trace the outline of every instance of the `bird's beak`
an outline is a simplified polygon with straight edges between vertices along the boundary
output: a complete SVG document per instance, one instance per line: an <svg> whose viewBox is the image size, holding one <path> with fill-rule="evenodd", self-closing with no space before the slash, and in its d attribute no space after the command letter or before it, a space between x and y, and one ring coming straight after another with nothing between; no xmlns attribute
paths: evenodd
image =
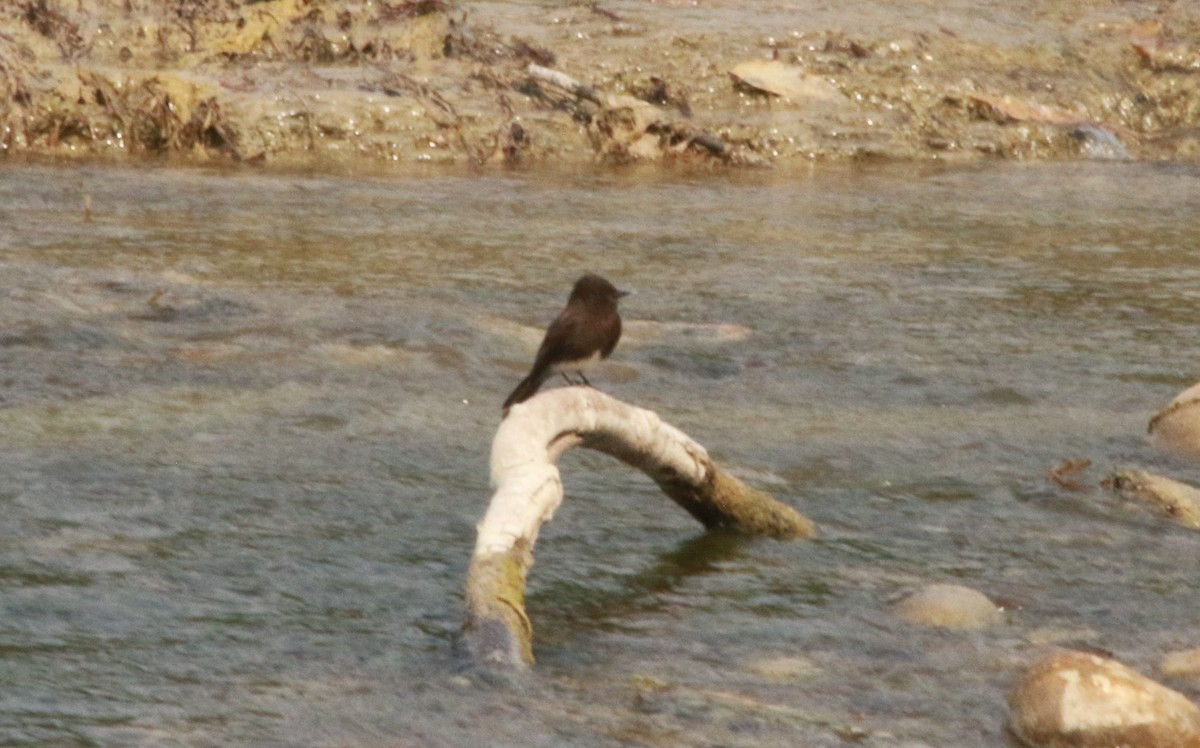
<svg viewBox="0 0 1200 748"><path fill-rule="evenodd" d="M628 296L632 294L632 292L627 290L617 290L617 298L622 298Z"/></svg>

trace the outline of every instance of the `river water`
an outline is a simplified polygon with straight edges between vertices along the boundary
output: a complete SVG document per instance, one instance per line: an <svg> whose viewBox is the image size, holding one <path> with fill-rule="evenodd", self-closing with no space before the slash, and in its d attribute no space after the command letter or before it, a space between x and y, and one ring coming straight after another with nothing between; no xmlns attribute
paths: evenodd
<svg viewBox="0 0 1200 748"><path fill-rule="evenodd" d="M1005 694L1023 667L1054 645L1100 648L1151 675L1163 652L1200 645L1200 538L1098 488L1069 491L1047 477L1064 458L1094 460L1080 481L1093 486L1111 469L1136 465L1195 482L1200 469L1159 455L1143 439L1149 416L1197 378L1196 327L1200 282L1200 168L1136 163L816 168L755 173L424 174L351 176L6 164L0 180L0 744L39 746L843 746L1007 746ZM527 601L539 664L527 680L496 683L464 668L455 652L465 568L489 494L487 458L502 399L524 372L543 327L587 269L634 291L622 308L633 331L593 382L622 399L654 410L707 446L717 461L813 518L822 537L793 543L708 536L643 477L601 455L564 457L565 504L540 538ZM1006 604L1004 624L974 634L924 630L888 617L889 603L931 581L967 584ZM726 323L725 336L671 323ZM1197 683L1171 682L1195 699Z"/></svg>

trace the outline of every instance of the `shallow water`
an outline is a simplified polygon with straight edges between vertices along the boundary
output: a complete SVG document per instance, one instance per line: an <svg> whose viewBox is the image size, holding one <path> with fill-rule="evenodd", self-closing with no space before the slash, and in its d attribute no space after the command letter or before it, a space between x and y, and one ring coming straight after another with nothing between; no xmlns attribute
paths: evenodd
<svg viewBox="0 0 1200 748"><path fill-rule="evenodd" d="M1113 467L1139 465L1195 481L1200 469L1163 458L1143 441L1149 415L1197 378L1195 321L1200 295L1200 168L1142 164L989 165L970 168L873 167L748 174L676 174L325 176L7 164L0 177L0 554L0 742L6 745L669 746L1006 745L1004 695L1023 666L1052 643L1103 648L1147 673L1164 651L1200 645L1195 606L1200 538L1099 490L1072 492L1053 485L1047 472L1065 458L1092 458L1091 483ZM462 669L453 652L466 564L488 496L487 455L501 400L527 367L539 332L580 272L592 269L635 291L623 306L626 319L741 324L752 334L735 343L672 332L627 339L595 383L621 398L655 410L705 444L719 461L817 521L821 539L791 543L706 536L645 479L601 455L569 455L563 462L567 501L542 534L528 594L539 666L525 683L492 683ZM921 583L965 583L1008 604L1005 624L979 634L928 632L887 618L885 606ZM762 673L761 663L803 657L789 678ZM1200 686L1171 683L1197 698Z"/></svg>

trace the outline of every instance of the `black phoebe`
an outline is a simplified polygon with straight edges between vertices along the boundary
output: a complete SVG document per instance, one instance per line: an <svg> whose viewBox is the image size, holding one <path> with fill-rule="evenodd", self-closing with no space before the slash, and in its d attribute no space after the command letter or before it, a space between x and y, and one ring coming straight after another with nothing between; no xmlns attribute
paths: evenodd
<svg viewBox="0 0 1200 748"><path fill-rule="evenodd" d="M584 368L608 357L618 343L621 333L621 322L617 307L618 299L628 294L615 288L609 281L595 274L586 274L575 283L565 308L550 325L539 348L531 371L516 387L502 405L505 415L512 405L525 401L536 393L544 381L554 373L561 373L568 382L567 371L577 373L585 385L589 384L583 374Z"/></svg>

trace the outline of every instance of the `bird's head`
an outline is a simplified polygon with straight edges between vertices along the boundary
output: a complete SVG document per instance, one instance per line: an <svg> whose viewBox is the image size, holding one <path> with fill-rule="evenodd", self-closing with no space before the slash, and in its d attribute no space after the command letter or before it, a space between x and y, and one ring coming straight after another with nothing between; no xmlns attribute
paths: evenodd
<svg viewBox="0 0 1200 748"><path fill-rule="evenodd" d="M628 295L628 291L621 291L604 278L598 275L589 273L578 279L571 292L570 301L578 301L590 303L611 303L615 305L620 298Z"/></svg>

